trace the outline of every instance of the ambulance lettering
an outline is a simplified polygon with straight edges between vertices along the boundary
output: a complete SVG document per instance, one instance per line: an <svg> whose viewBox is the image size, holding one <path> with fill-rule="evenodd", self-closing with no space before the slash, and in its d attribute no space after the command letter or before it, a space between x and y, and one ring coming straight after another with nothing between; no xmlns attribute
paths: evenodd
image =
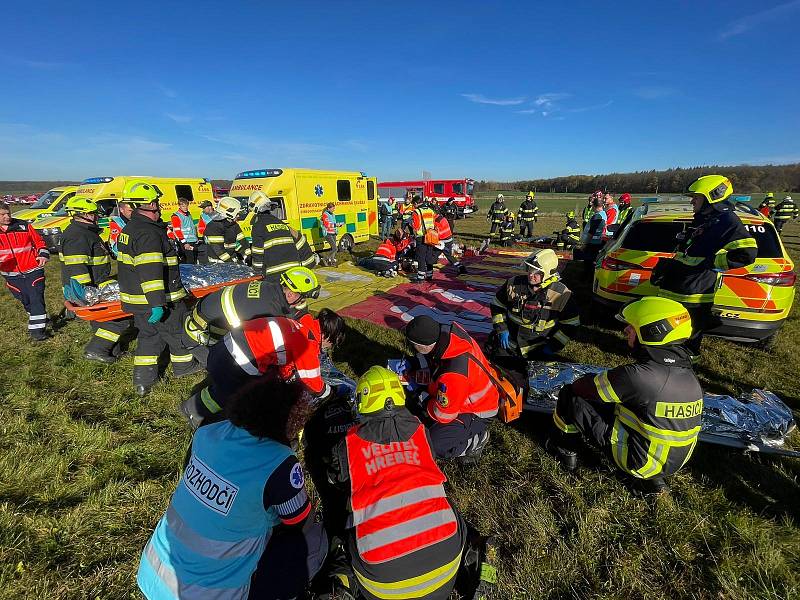
<svg viewBox="0 0 800 600"><path fill-rule="evenodd" d="M239 191L253 191L262 190L264 184L254 184L234 184L231 189L230 192Z"/></svg>

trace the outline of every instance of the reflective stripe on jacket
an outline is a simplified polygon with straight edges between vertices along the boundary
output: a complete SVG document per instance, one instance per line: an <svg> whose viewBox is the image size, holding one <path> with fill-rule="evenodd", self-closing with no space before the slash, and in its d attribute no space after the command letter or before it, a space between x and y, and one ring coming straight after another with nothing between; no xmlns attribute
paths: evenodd
<svg viewBox="0 0 800 600"><path fill-rule="evenodd" d="M347 435L346 441L351 494L350 501L355 529L355 543L360 558L366 563L377 564L392 561L448 539L456 534L458 527L457 518L446 496L443 483L447 480L436 464L426 437L424 427L421 423L408 441L377 444L358 436L359 426L353 427Z"/></svg>
<svg viewBox="0 0 800 600"><path fill-rule="evenodd" d="M331 212L325 209L321 216L321 224L323 229L327 235L336 235L336 220L335 215Z"/></svg>
<svg viewBox="0 0 800 600"><path fill-rule="evenodd" d="M41 268L37 263L37 257L49 258L50 255L42 238L32 225L19 219L12 218L10 223L4 232L0 228L0 273L4 276L13 276L28 273Z"/></svg>
<svg viewBox="0 0 800 600"><path fill-rule="evenodd" d="M118 277L122 307L125 311L133 313L149 313L151 307L164 306L182 299L187 293L182 284L176 251L166 234L166 224L160 221L154 221L135 211L132 217L118 238Z"/></svg>
<svg viewBox="0 0 800 600"><path fill-rule="evenodd" d="M431 208L425 207L415 208L412 213L412 226L416 237L423 237L426 231L436 229L435 223L436 213Z"/></svg>
<svg viewBox="0 0 800 600"><path fill-rule="evenodd" d="M431 366L432 372L428 391L430 398L427 405L427 414L436 421L446 423L453 421L462 413L469 413L481 418L491 418L497 414L499 397L498 391L484 370L476 362L480 362L487 371L491 368L478 343L457 323L453 323L449 328L443 327L438 341L430 355L425 357Z"/></svg>
<svg viewBox="0 0 800 600"><path fill-rule="evenodd" d="M68 285L71 278L80 283L97 287L111 278L111 259L108 249L99 236L100 227L73 219L65 229L59 241L59 258L61 262L62 285Z"/></svg>
<svg viewBox="0 0 800 600"><path fill-rule="evenodd" d="M288 447L267 438L257 438L226 421L203 426L194 435L189 461L168 508L158 523L142 554L137 577L138 586L149 600L176 599L182 598L226 600L245 600L248 596L250 581L273 528L280 522L275 507L264 507L264 488L272 473L292 452Z"/></svg>

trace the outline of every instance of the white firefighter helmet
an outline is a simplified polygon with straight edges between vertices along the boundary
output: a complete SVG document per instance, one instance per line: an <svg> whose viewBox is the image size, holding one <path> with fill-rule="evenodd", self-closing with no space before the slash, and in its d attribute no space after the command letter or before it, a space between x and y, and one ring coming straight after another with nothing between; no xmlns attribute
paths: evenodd
<svg viewBox="0 0 800 600"><path fill-rule="evenodd" d="M238 217L242 209L240 202L235 198L229 196L225 196L218 201L215 209L217 213L229 219L234 220Z"/></svg>
<svg viewBox="0 0 800 600"><path fill-rule="evenodd" d="M533 272L541 272L543 280L547 280L557 273L558 265L558 257L552 249L538 249L532 253L524 260L522 265L528 273Z"/></svg>
<svg viewBox="0 0 800 600"><path fill-rule="evenodd" d="M271 209L272 202L267 194L262 191L258 190L251 193L248 199L248 210L255 213L264 212Z"/></svg>

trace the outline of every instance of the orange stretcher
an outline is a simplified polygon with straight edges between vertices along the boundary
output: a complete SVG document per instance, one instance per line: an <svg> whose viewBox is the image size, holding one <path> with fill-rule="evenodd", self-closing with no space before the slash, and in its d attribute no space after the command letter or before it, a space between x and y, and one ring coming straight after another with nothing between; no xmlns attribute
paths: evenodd
<svg viewBox="0 0 800 600"><path fill-rule="evenodd" d="M79 306L65 300L64 305L67 309L75 313L80 319L88 321L105 322L133 316L123 310L120 301L99 303L91 306ZM254 276L252 277L234 280L227 282L191 289L189 291L190 295L189 300L201 298L224 287L241 283L246 283L261 280L262 276Z"/></svg>

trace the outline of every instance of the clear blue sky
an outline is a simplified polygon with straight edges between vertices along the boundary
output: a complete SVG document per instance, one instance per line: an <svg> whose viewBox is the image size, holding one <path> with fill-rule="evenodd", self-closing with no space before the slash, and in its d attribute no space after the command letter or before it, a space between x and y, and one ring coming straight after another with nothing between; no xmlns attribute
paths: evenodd
<svg viewBox="0 0 800 600"><path fill-rule="evenodd" d="M423 168L435 176L501 180L705 164L776 163L800 161L800 2L749 1L577 2L239 2L83 2L31 2L4 8L3 48L0 61L0 179L80 179L91 176L125 174L227 178L244 169L293 166L363 170L384 180L418 177Z"/></svg>

